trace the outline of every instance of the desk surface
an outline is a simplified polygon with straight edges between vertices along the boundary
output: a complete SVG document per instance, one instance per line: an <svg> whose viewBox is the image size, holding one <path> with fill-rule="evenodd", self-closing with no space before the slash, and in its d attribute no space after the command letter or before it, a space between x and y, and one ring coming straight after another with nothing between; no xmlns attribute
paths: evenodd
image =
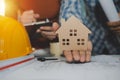
<svg viewBox="0 0 120 80"><path fill-rule="evenodd" d="M90 63L80 64L70 64L66 63L64 59L63 59L56 61L49 61L41 62L34 59L30 61L28 62L30 63L24 63L27 64L23 66L13 70L12 68L11 72L9 69L5 71L1 71L0 74L0 80L120 80L120 55L100 55L98 56L92 56L92 61Z"/></svg>

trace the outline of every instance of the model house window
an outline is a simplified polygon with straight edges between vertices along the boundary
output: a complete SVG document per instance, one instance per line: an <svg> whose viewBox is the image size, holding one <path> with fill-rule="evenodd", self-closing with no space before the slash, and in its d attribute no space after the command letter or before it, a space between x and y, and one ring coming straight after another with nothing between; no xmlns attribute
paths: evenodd
<svg viewBox="0 0 120 80"><path fill-rule="evenodd" d="M70 40L68 39L62 39L62 44L65 45L70 45Z"/></svg>
<svg viewBox="0 0 120 80"><path fill-rule="evenodd" d="M68 35L73 36L77 36L77 29L70 29L70 32L69 30L70 34Z"/></svg>
<svg viewBox="0 0 120 80"><path fill-rule="evenodd" d="M85 39L77 39L77 45L84 45L85 43Z"/></svg>

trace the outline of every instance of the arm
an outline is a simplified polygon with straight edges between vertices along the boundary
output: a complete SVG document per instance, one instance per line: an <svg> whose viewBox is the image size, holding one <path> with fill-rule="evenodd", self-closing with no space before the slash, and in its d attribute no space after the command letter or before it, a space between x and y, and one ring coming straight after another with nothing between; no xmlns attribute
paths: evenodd
<svg viewBox="0 0 120 80"><path fill-rule="evenodd" d="M55 32L59 26L55 21L52 26L53 27L47 26L41 27L35 32L40 33L41 33L42 36L51 40L55 38L56 38L56 36ZM22 15L20 17L20 22L24 24L29 23L36 22L37 20L40 16L39 14L35 14L33 10L28 10L30 11L24 11Z"/></svg>

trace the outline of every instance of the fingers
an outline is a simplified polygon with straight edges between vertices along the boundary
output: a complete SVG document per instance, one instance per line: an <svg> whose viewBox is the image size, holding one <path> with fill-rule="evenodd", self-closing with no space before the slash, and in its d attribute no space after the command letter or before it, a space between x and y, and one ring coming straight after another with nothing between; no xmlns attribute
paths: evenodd
<svg viewBox="0 0 120 80"><path fill-rule="evenodd" d="M76 62L78 62L80 61L80 55L78 50L74 50L73 52L72 50L73 58Z"/></svg>
<svg viewBox="0 0 120 80"><path fill-rule="evenodd" d="M33 18L37 18L36 19L41 17L39 16L41 15L37 14L32 15L35 17Z"/></svg>
<svg viewBox="0 0 120 80"><path fill-rule="evenodd" d="M52 27L46 26L42 27L40 27L39 31L43 37L50 39L48 40L54 40L52 39L56 38L57 34L55 32Z"/></svg>
<svg viewBox="0 0 120 80"><path fill-rule="evenodd" d="M51 26L45 26L41 27L36 31L39 32L40 32L42 36L49 39L50 40L52 40L56 38L57 36L57 34L55 32L59 27L58 23L54 22L51 28Z"/></svg>
<svg viewBox="0 0 120 80"><path fill-rule="evenodd" d="M40 27L41 30L48 31L54 31L54 32L59 28L59 24L56 22L55 21L52 25L52 27L48 26Z"/></svg>
<svg viewBox="0 0 120 80"><path fill-rule="evenodd" d="M67 51L66 49L65 51L63 51L65 57L67 61L68 62L72 62L73 61L73 57L72 54L70 50Z"/></svg>
<svg viewBox="0 0 120 80"><path fill-rule="evenodd" d="M53 26L54 31L55 31L59 28L59 24L55 22L54 22L52 26Z"/></svg>
<svg viewBox="0 0 120 80"><path fill-rule="evenodd" d="M86 62L90 62L91 58L91 51L86 51L86 59L85 57Z"/></svg>
<svg viewBox="0 0 120 80"><path fill-rule="evenodd" d="M41 31L41 34L42 36L51 40L55 39L57 35L55 32L51 32Z"/></svg>
<svg viewBox="0 0 120 80"><path fill-rule="evenodd" d="M80 62L86 62L86 55L85 51L80 51L79 55L80 53Z"/></svg>
<svg viewBox="0 0 120 80"><path fill-rule="evenodd" d="M83 62L81 63L86 62L90 62L91 58L92 46L92 42L90 41L88 41L87 48L88 49L84 51L80 50L82 51L77 50L69 51L70 52L66 51L66 53L64 50L64 54L67 60L67 61L76 62ZM69 59L69 57L70 57L70 58Z"/></svg>
<svg viewBox="0 0 120 80"><path fill-rule="evenodd" d="M53 27L49 26L44 26L39 28L41 29L39 30L44 31L54 31Z"/></svg>
<svg viewBox="0 0 120 80"><path fill-rule="evenodd" d="M64 51L64 55L68 63L69 62L76 62L74 63L78 62L76 63L81 62L82 63L86 62L90 62L91 58L91 52L89 51L84 52L86 51L79 51L81 52L77 51Z"/></svg>
<svg viewBox="0 0 120 80"><path fill-rule="evenodd" d="M89 62L91 60L91 56L92 46L92 42L90 41L88 41L87 49L86 54L86 62Z"/></svg>
<svg viewBox="0 0 120 80"><path fill-rule="evenodd" d="M39 19L39 14L35 14L33 10L29 10L24 12L23 13L20 18L20 20L23 24L28 23L35 22L38 17Z"/></svg>

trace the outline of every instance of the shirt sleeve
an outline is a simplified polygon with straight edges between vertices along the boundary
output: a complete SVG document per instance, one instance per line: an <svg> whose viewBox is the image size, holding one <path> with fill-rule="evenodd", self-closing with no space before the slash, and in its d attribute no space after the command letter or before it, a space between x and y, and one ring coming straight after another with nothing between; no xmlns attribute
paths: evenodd
<svg viewBox="0 0 120 80"><path fill-rule="evenodd" d="M82 15L81 10L80 0L61 0L61 6L60 11L59 22L61 19L62 18L66 20L67 19L73 15L75 16L81 20L82 20L81 13Z"/></svg>

